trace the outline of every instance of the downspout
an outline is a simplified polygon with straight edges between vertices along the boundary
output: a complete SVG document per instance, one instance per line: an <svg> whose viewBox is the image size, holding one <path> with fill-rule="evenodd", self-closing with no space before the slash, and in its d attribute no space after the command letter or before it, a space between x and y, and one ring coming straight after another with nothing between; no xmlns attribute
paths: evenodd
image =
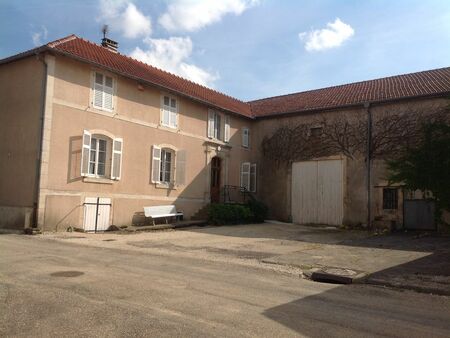
<svg viewBox="0 0 450 338"><path fill-rule="evenodd" d="M37 58L43 63L44 69L43 75L42 84L40 115L40 119L39 134L38 133L39 141L39 145L37 154L36 167L36 179L33 198L34 202L34 214L33 227L36 228L37 226L38 215L39 201L40 181L42 152L43 144L43 134L45 114L46 101L47 91L47 86L48 66L45 60L45 54L43 58L41 54L36 54Z"/></svg>
<svg viewBox="0 0 450 338"><path fill-rule="evenodd" d="M370 107L370 102L363 103L367 113L367 143L366 156L367 178L367 229L371 229L372 225L371 218L371 168L372 146L371 148L372 142L372 113Z"/></svg>

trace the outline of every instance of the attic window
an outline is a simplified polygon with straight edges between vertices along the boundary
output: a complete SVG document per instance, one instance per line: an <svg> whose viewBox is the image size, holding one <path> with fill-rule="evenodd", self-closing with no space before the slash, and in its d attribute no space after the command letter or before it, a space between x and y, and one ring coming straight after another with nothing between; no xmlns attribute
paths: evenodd
<svg viewBox="0 0 450 338"><path fill-rule="evenodd" d="M310 136L313 137L321 137L323 133L323 127L321 126L315 126L310 128Z"/></svg>

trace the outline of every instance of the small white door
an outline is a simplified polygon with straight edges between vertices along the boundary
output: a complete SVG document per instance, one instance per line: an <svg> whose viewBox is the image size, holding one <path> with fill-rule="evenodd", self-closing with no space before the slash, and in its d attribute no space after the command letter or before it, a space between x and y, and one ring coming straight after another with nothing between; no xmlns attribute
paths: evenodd
<svg viewBox="0 0 450 338"><path fill-rule="evenodd" d="M309 161L292 163L292 174L291 211L293 222L301 224L318 224L341 225L343 218L343 160L321 160L319 161Z"/></svg>
<svg viewBox="0 0 450 338"><path fill-rule="evenodd" d="M110 225L109 223L110 217L110 209L111 199L107 198L99 198L98 212L97 225L97 230L95 225L97 214L97 197L85 197L84 214L84 231L104 231L108 229Z"/></svg>

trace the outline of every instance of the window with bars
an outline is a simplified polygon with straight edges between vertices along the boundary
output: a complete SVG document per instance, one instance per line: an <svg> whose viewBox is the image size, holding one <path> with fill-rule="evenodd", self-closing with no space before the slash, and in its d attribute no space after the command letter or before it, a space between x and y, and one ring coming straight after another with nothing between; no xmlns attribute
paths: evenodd
<svg viewBox="0 0 450 338"><path fill-rule="evenodd" d="M383 191L383 209L386 210L394 210L398 209L398 189L394 188L384 188Z"/></svg>

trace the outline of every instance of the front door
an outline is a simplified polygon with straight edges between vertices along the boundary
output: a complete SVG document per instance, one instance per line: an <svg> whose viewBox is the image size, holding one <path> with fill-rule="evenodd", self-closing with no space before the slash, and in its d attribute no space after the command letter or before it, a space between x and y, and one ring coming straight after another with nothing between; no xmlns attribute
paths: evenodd
<svg viewBox="0 0 450 338"><path fill-rule="evenodd" d="M220 201L220 191L221 163L221 159L218 157L214 157L213 159L212 157L211 168L211 185L210 190L211 196L211 202L214 203L219 203Z"/></svg>

